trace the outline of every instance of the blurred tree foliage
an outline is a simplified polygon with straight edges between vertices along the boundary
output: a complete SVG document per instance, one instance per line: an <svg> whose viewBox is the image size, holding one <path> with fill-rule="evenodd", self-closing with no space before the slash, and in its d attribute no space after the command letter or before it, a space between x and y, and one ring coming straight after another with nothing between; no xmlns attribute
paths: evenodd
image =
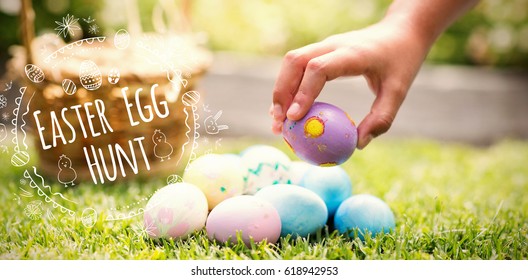
<svg viewBox="0 0 528 280"><path fill-rule="evenodd" d="M88 32L89 24L80 18L87 18L94 15L104 7L104 0L40 0L38 1L33 1L33 8L36 14L35 21L35 29L37 35L47 32L54 32L57 25L55 21L61 22L63 17L68 14L75 15L75 17L81 19L77 22L84 31L84 36L89 36ZM0 7L0 54L4 56L9 46L15 44L21 44L20 33L20 21L18 15L20 8L20 0L1 0ZM78 36L83 36L83 32L78 32ZM69 35L65 40L70 40Z"/></svg>
<svg viewBox="0 0 528 280"><path fill-rule="evenodd" d="M190 15L193 31L206 33L208 45L214 50L238 51L269 55L283 55L286 51L321 40L330 35L364 27L381 19L391 1L387 0L293 0L283 1L261 0L193 0L191 4ZM528 0L482 0L480 4L448 29L439 39L432 49L428 57L428 62L473 65L486 65L502 67L515 67L528 68ZM62 17L69 13L79 18L96 18L100 34L108 33L126 25L125 1L101 0L43 0L33 1L37 15L36 24L38 34L48 31L55 32L56 21L61 21ZM6 11L6 7L19 0L2 0L0 6L0 54L4 53L10 44L19 44L19 24L16 14ZM141 25L144 31L154 31L154 21L161 19L166 22L177 14L166 10L164 15L153 13L159 2L171 2L172 5L181 6L181 0L136 0L141 18ZM92 36L87 33L89 26L82 20L78 20L86 36Z"/></svg>
<svg viewBox="0 0 528 280"><path fill-rule="evenodd" d="M232 0L199 0L194 2L193 19L195 29L208 32L211 46L215 49L250 51L265 54L283 54L288 50L321 40L330 35L364 27L381 19L391 1L385 0L321 0L289 1L253 0L242 1ZM448 29L439 39L432 49L427 60L432 63L503 66L528 68L528 0L482 0L477 6Z"/></svg>

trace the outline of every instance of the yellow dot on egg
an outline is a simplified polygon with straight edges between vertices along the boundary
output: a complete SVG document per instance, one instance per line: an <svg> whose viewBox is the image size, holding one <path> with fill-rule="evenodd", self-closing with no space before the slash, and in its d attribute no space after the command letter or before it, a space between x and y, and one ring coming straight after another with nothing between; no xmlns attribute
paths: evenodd
<svg viewBox="0 0 528 280"><path fill-rule="evenodd" d="M305 135L309 137L316 138L320 136L324 133L324 122L319 117L313 116L315 117L311 117L305 122L304 129Z"/></svg>

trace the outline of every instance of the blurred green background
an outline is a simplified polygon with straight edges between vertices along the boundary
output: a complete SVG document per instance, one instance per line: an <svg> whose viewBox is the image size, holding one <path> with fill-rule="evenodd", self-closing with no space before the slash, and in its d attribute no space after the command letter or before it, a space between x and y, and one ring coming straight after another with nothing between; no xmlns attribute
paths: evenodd
<svg viewBox="0 0 528 280"><path fill-rule="evenodd" d="M192 30L201 34L209 47L213 50L244 52L267 55L282 55L287 51L323 39L332 34L360 28L377 21L382 17L391 1L385 0L302 0L282 1L260 0L198 0L190 2L189 14L192 24ZM501 67L528 68L528 0L482 0L478 6L449 28L436 43L428 57L428 63L445 64L479 65ZM163 3L168 7L184 7L181 0L133 0L122 1L100 0L40 0L32 2L37 15L35 25L38 34L52 31L57 25L54 21L60 21L68 13L80 18L92 17L97 25L99 34L106 34L119 28L127 27L126 4L136 2L140 14L143 31L154 31L156 25L153 20L172 19L177 16L176 12L165 9L166 13L157 13L156 5ZM20 5L19 0L0 0L0 53L2 60L6 60L8 47L13 44L20 44L18 13ZM95 36L87 32L89 26L84 20L78 20L84 32L84 37Z"/></svg>

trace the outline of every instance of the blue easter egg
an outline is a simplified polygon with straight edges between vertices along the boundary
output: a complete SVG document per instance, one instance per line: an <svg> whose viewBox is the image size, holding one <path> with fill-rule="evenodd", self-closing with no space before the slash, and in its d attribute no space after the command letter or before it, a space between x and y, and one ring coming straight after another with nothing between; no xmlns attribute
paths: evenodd
<svg viewBox="0 0 528 280"><path fill-rule="evenodd" d="M342 202L335 213L334 220L334 224L337 230L343 234L347 234L353 238L354 236L354 229L357 229L359 239L363 240L367 232L373 237L380 233L389 233L390 231L395 229L395 220L393 212L385 202L374 196L366 194L362 194L358 195L355 195Z"/></svg>
<svg viewBox="0 0 528 280"><path fill-rule="evenodd" d="M343 168L339 166L332 167L313 167L306 172L301 181L300 185L316 193L322 198L326 205L330 216L333 216L341 203L352 195L352 183L350 178Z"/></svg>
<svg viewBox="0 0 528 280"><path fill-rule="evenodd" d="M296 185L284 184L278 184L264 187L254 195L270 202L278 212L281 219L281 236L286 236L290 234L295 237L299 236L304 237L316 232L319 229L325 226L328 218L328 212L324 201L315 193L305 188Z"/></svg>

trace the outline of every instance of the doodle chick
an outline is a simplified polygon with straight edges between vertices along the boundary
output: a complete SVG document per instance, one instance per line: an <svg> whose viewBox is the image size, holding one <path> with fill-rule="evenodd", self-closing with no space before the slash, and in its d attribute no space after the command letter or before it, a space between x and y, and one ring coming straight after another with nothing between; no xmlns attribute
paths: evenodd
<svg viewBox="0 0 528 280"><path fill-rule="evenodd" d="M64 154L60 156L58 163L59 170L60 170L58 174L58 181L66 187L69 187L69 185L74 186L74 181L77 179L77 175L76 171L72 168L72 164L71 159L64 155Z"/></svg>
<svg viewBox="0 0 528 280"><path fill-rule="evenodd" d="M168 143L166 139L166 135L159 130L155 130L154 135L153 133L152 139L155 145L154 148L154 153L156 157L160 158L162 162L166 159L170 161L170 156L173 152L173 146Z"/></svg>

